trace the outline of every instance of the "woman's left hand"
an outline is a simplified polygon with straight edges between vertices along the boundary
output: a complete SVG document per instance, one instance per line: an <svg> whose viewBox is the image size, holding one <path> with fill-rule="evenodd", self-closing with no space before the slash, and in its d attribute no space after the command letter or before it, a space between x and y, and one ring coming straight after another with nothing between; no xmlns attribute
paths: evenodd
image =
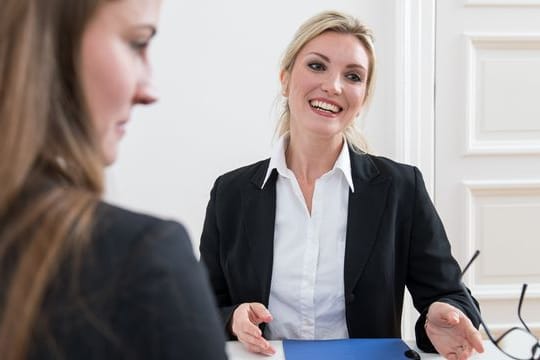
<svg viewBox="0 0 540 360"><path fill-rule="evenodd" d="M467 360L473 353L473 349L482 354L484 350L480 333L462 311L451 305L441 302L435 302L430 305L426 319L425 328L427 335L437 351L448 360Z"/></svg>

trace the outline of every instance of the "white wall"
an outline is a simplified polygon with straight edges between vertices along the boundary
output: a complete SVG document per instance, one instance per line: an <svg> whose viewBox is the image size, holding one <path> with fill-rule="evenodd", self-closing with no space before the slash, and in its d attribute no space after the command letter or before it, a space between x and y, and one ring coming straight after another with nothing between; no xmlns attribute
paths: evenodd
<svg viewBox="0 0 540 360"><path fill-rule="evenodd" d="M300 23L317 12L328 9L343 10L359 17L374 29L379 59L379 68L375 96L366 120L367 137L377 153L393 157L396 151L395 116L394 66L395 28L394 13L384 9L394 9L393 1L298 0L294 1L277 0L265 2L236 0L224 2L213 0L186 1L168 0L164 2L159 32L151 50L155 81L161 95L159 103L150 107L136 109L120 149L119 161L107 171L107 199L112 202L136 210L178 220L186 225L191 235L194 246L198 247L205 209L213 182L217 176L229 170L267 157L271 148L273 134L278 114L276 100L279 93L278 73L280 57Z"/></svg>

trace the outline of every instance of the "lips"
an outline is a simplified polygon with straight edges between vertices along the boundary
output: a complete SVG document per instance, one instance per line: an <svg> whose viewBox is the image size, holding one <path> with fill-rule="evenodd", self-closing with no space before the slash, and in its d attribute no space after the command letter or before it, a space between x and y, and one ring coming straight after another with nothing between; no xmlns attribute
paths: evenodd
<svg viewBox="0 0 540 360"><path fill-rule="evenodd" d="M116 123L116 132L121 136L123 136L125 132L125 128L128 121L129 120L124 120Z"/></svg>
<svg viewBox="0 0 540 360"><path fill-rule="evenodd" d="M343 109L338 105L332 102L331 102L324 100L319 99L315 99L309 101L310 106L314 109L321 111L327 112L332 114L336 114L342 111Z"/></svg>

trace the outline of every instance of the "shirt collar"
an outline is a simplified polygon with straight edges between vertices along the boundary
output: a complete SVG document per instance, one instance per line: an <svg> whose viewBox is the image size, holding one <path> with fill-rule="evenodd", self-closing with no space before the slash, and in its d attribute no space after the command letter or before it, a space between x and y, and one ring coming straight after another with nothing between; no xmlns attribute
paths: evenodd
<svg viewBox="0 0 540 360"><path fill-rule="evenodd" d="M285 151L287 147L289 139L288 134L284 134L278 139L273 148L268 168L263 182L260 189L264 188L264 187L271 174L274 169L282 176L289 178L292 176L290 169L287 166L285 156ZM342 172L352 192L354 192L354 185L352 179L350 157L347 140L345 139L340 153L334 165L333 170L338 169Z"/></svg>
<svg viewBox="0 0 540 360"><path fill-rule="evenodd" d="M334 169L338 169L341 170L352 192L354 193L354 184L352 178L351 164L350 157L347 140L344 138L343 146L341 151L334 165Z"/></svg>
<svg viewBox="0 0 540 360"><path fill-rule="evenodd" d="M288 134L283 134L274 145L273 148L268 168L263 182L260 189L264 188L264 187L271 174L275 168L281 176L289 177L289 173L290 171L287 167L285 156L285 151L287 147L288 143Z"/></svg>

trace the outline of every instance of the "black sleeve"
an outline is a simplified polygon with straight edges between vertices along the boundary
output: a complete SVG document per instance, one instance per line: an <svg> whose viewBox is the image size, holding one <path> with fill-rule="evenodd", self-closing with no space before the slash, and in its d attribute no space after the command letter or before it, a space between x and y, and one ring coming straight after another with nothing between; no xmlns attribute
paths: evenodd
<svg viewBox="0 0 540 360"><path fill-rule="evenodd" d="M428 352L436 352L425 331L424 324L429 305L436 301L445 302L454 306L463 311L477 328L479 324L479 320L472 306L466 297L460 285L460 276L461 272L458 264L451 254L451 248L441 221L426 190L422 175L418 169L414 167L415 177L415 201L412 216L412 235L407 282L407 286L412 296L415 308L421 313L415 327L417 345L422 350Z"/></svg>
<svg viewBox="0 0 540 360"><path fill-rule="evenodd" d="M225 275L222 266L220 250L220 234L218 226L216 205L217 201L217 194L220 180L218 177L211 191L210 198L207 208L200 244L201 261L207 268L210 281L221 315L223 326L229 338L234 340L234 337L228 328L229 323L233 312L237 305L232 304Z"/></svg>
<svg viewBox="0 0 540 360"><path fill-rule="evenodd" d="M189 238L184 228L176 222L160 222L150 228L138 243L132 254L127 279L116 314L118 333L127 333L128 347L137 350L136 358L144 359L196 359L203 360L226 359L224 336L216 308L203 267L196 261Z"/></svg>

